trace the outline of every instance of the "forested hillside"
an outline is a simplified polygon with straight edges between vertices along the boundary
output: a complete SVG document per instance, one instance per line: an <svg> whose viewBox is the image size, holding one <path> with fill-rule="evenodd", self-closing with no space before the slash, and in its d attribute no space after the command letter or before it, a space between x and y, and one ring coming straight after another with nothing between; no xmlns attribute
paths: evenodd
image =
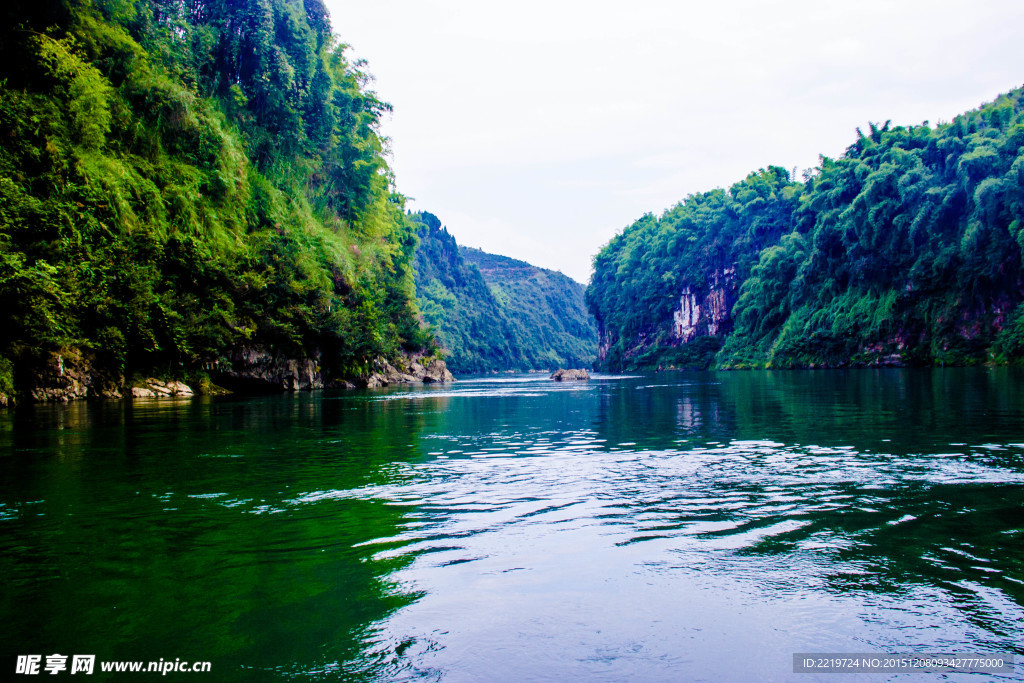
<svg viewBox="0 0 1024 683"><path fill-rule="evenodd" d="M327 375L350 376L368 371L372 358L425 347L430 339L417 325L411 261L416 238L384 159L378 121L388 107L367 88L369 78L333 38L328 15L320 0L65 0L61 2L15 0L0 7L0 369L0 393L10 393L14 382L28 392L51 360L81 362L91 395L102 382L113 393L136 373L195 376L228 368L243 354L304 359Z"/></svg>
<svg viewBox="0 0 1024 683"><path fill-rule="evenodd" d="M1018 89L947 124L910 126L870 125L838 160L826 158L799 183L784 169L769 166L726 189L691 196L659 217L646 215L617 236L595 258L595 272L586 298L601 330L601 362L607 367L795 367L958 364L1018 362L1024 355L1024 272L1024 91Z"/></svg>
<svg viewBox="0 0 1024 683"><path fill-rule="evenodd" d="M447 362L454 372L480 373L503 370L543 370L561 367L590 367L596 358L596 328L584 305L583 286L562 274L533 266L528 263L459 246L434 214L420 213L414 215L420 226L416 262L417 295L424 319L433 327L446 351Z"/></svg>
<svg viewBox="0 0 1024 683"><path fill-rule="evenodd" d="M455 373L481 373L496 369L519 368L526 366L510 323L477 268L465 263L455 240L433 214L423 212L413 215L419 226L419 245L415 253L416 290L423 317L435 332L444 347L449 366Z"/></svg>
<svg viewBox="0 0 1024 683"><path fill-rule="evenodd" d="M597 332L594 320L587 310L584 299L585 287L562 273L537 267L525 262L467 247L459 247L464 260L478 268L492 293L504 309L519 339L523 340L524 353L532 368L542 369L591 367L596 359L597 343Z"/></svg>

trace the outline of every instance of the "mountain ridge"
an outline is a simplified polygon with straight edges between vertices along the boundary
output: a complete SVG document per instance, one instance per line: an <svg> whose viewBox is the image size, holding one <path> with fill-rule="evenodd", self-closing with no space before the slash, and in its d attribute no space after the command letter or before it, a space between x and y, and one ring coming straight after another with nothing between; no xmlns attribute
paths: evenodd
<svg viewBox="0 0 1024 683"><path fill-rule="evenodd" d="M550 370L560 367L590 366L596 357L596 328L585 309L582 285L561 273L538 267L521 260L459 245L435 215L422 212L413 216L420 224L416 262L418 302L425 321L434 326L453 372L479 373L512 370Z"/></svg>

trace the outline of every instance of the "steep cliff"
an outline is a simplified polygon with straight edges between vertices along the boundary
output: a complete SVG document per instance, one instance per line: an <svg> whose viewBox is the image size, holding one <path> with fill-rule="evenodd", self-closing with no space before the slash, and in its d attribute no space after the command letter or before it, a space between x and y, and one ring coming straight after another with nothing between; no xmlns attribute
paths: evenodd
<svg viewBox="0 0 1024 683"><path fill-rule="evenodd" d="M738 292L738 285L735 275L735 265L719 271L713 271L707 286L700 289L689 286L684 287L679 299L679 308L673 311L673 320L672 335L673 340L681 344L689 343L699 336L716 337L726 337L732 330L731 312Z"/></svg>
<svg viewBox="0 0 1024 683"><path fill-rule="evenodd" d="M585 298L597 321L600 338L599 366L610 369L672 367L707 368L736 324L733 312L742 285L761 252L791 227L798 200L797 186L783 168L769 167L734 185L729 191L717 190L688 198L657 218L648 214L614 238L595 258L595 272Z"/></svg>
<svg viewBox="0 0 1024 683"><path fill-rule="evenodd" d="M599 326L598 366L610 369L674 368L705 369L713 364L715 355L734 328L732 311L738 297L740 282L736 276L737 265L710 271L703 285L684 285L676 298L669 317L638 332L627 343L605 325Z"/></svg>

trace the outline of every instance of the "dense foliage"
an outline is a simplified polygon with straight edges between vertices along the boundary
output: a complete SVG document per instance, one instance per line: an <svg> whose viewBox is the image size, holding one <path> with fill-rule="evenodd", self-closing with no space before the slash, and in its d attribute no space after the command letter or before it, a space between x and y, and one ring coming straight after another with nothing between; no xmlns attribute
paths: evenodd
<svg viewBox="0 0 1024 683"><path fill-rule="evenodd" d="M530 369L577 368L590 368L596 360L597 346L597 329L593 318L586 309L583 285L562 273L537 267L523 261L484 252L478 249L460 247L460 253L466 262L478 268L498 303L502 306L519 342Z"/></svg>
<svg viewBox="0 0 1024 683"><path fill-rule="evenodd" d="M454 373L482 373L493 369L517 367L525 363L518 351L510 324L477 268L465 263L455 240L431 213L418 213L415 217L419 225L419 245L415 253L416 289L423 318L436 333L445 351L448 366Z"/></svg>
<svg viewBox="0 0 1024 683"><path fill-rule="evenodd" d="M416 235L393 188L377 125L387 107L367 88L368 78L333 39L328 16L320 0L68 0L61 2L16 0L0 10L0 365L28 366L42 351L73 346L92 351L109 366L124 372L185 372L219 362L235 346L261 345L297 355L322 352L326 369L342 374L360 372L372 358L428 343L417 322L411 265Z"/></svg>
<svg viewBox="0 0 1024 683"><path fill-rule="evenodd" d="M610 367L657 365L685 360L728 367L770 367L1011 362L1024 356L1024 274L1021 261L1024 242L1024 90L1016 90L947 124L898 127L871 125L839 159L825 158L797 184L785 170L770 166L728 189L691 196L658 218L648 214L617 236L595 257L595 274L586 296L609 348L604 362ZM725 289L733 302L728 323L715 338L699 337L684 345L672 333L672 317L684 286L705 294L712 285Z"/></svg>
<svg viewBox="0 0 1024 683"><path fill-rule="evenodd" d="M596 356L596 329L584 306L582 285L559 273L539 268L524 262L459 246L436 217L427 212L413 216L420 226L416 262L417 297L424 318L435 330L446 351L448 364L454 372L479 373L503 370L537 370L561 367L590 367Z"/></svg>

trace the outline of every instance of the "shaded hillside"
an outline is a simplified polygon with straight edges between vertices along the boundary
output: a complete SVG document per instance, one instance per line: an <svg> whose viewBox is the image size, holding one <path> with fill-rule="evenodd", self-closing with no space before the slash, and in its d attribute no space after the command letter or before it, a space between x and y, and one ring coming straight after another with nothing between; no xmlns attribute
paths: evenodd
<svg viewBox="0 0 1024 683"><path fill-rule="evenodd" d="M503 307L518 336L524 343L524 352L534 368L568 368L591 367L596 359L597 330L595 322L587 310L584 299L584 286L562 273L537 267L525 262L467 247L459 247L465 261L478 267L494 296Z"/></svg>
<svg viewBox="0 0 1024 683"><path fill-rule="evenodd" d="M1019 361L1024 353L1024 273L1021 250L1024 234L1024 91L1016 90L945 125L898 127L872 125L837 159L822 158L821 165L796 182L784 169L769 166L726 189L693 195L660 216L646 215L612 240L595 258L595 274L586 299L601 329L601 362L608 368L675 366L769 367L962 364Z"/></svg>
<svg viewBox="0 0 1024 683"><path fill-rule="evenodd" d="M454 373L480 373L500 369L525 369L528 365L519 350L518 340L500 305L492 294L478 269L465 262L454 239L432 214L420 213L413 216L419 226L419 244L415 254L416 290L423 319L433 327L445 351L448 366Z"/></svg>
<svg viewBox="0 0 1024 683"><path fill-rule="evenodd" d="M329 18L321 0L263 0L259 2L143 0L6 3L0 11L0 248L0 391L11 391L14 377L26 393L40 380L40 368L52 360L78 359L86 392L113 393L136 373L193 376L232 366L239 354L297 357L338 376L366 372L373 358L423 347L429 339L418 329L410 264L415 238L383 157L377 122L388 107L366 88L368 80L332 36Z"/></svg>
<svg viewBox="0 0 1024 683"><path fill-rule="evenodd" d="M413 215L418 222L420 243L416 253L416 280L419 305L425 321L433 326L447 353L447 362L454 372L475 373L505 370L541 370L562 367L590 366L596 355L596 330L584 307L582 285L561 274L538 268L524 262L460 247L435 216L427 212Z"/></svg>

